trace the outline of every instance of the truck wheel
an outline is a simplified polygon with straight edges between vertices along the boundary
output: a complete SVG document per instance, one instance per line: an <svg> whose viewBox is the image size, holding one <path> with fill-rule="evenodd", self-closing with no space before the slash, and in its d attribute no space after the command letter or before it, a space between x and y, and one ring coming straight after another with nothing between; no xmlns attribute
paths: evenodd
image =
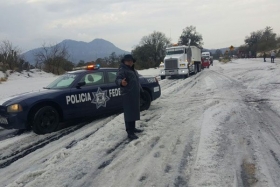
<svg viewBox="0 0 280 187"><path fill-rule="evenodd" d="M163 76L160 76L162 81L163 80L167 77Z"/></svg>
<svg viewBox="0 0 280 187"><path fill-rule="evenodd" d="M200 64L196 64L197 66L197 72L201 72L201 68Z"/></svg>
<svg viewBox="0 0 280 187"><path fill-rule="evenodd" d="M198 65L194 64L194 74L193 72L194 75L197 74L198 70L197 72L197 66Z"/></svg>
<svg viewBox="0 0 280 187"><path fill-rule="evenodd" d="M151 97L148 91L144 90L145 91L141 93L140 98L140 109L141 111L148 110L151 104Z"/></svg>
<svg viewBox="0 0 280 187"><path fill-rule="evenodd" d="M56 130L59 124L59 115L56 109L50 106L45 106L38 109L38 110L34 112L34 116L32 121L32 130L37 134L43 134L50 133Z"/></svg>

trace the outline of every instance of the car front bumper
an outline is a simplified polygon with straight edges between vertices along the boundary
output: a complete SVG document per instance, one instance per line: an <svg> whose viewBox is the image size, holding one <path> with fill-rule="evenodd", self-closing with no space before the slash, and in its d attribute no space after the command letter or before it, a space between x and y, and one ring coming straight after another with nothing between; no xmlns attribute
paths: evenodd
<svg viewBox="0 0 280 187"><path fill-rule="evenodd" d="M25 114L23 112L15 113L2 113L1 111L0 116L0 127L4 128L5 129L26 129L26 123Z"/></svg>

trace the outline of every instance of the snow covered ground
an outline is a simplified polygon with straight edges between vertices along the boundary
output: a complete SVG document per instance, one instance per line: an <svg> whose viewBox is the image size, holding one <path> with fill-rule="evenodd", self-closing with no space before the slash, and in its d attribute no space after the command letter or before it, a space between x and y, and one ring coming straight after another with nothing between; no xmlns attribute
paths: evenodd
<svg viewBox="0 0 280 187"><path fill-rule="evenodd" d="M28 187L49 186L53 187L92 186L110 187L163 186L185 186L198 187L202 186L225 187L247 186L274 187L280 186L280 66L280 60L273 64L264 62L260 59L244 59L225 64L221 64L215 61L214 66L186 79L166 79L160 81L162 92L161 98L153 102L150 109L141 113L141 120L137 122L138 126L144 129L144 133L139 134L140 139L132 142L127 141L123 123L123 114L118 114L73 126L51 134L39 136L29 132L20 132L9 135L5 129L0 132L0 186L19 187L24 186ZM41 79L23 78L19 79L10 77L7 83L0 84L0 98L26 91L38 90L55 78L51 75L42 75ZM141 75L158 75L159 69L140 70Z"/></svg>
<svg viewBox="0 0 280 187"><path fill-rule="evenodd" d="M26 92L36 91L41 89L46 86L56 78L58 77L55 75L41 71L37 69L35 69L30 72L23 71L22 73L15 72L9 75L8 79L6 82L2 82L0 85L0 99L1 99ZM3 74L1 71L0 74L2 73Z"/></svg>

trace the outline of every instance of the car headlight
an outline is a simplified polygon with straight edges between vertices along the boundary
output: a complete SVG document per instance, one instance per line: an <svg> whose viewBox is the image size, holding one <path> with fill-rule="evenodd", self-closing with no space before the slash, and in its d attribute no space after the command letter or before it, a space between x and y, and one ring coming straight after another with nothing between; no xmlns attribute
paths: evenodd
<svg viewBox="0 0 280 187"><path fill-rule="evenodd" d="M15 104L8 106L7 111L9 113L21 112L22 110L22 106L19 104Z"/></svg>

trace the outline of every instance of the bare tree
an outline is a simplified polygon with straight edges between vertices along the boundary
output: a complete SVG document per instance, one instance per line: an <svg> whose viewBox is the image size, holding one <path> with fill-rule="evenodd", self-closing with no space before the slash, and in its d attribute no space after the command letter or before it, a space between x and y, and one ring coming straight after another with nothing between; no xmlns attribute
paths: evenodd
<svg viewBox="0 0 280 187"><path fill-rule="evenodd" d="M58 44L46 46L46 44L44 43L39 51L35 52L34 54L36 63L36 67L41 69L43 65L43 67L45 71L50 72L56 74L60 74L63 69L65 63L68 62L69 57L70 57L67 46L64 44Z"/></svg>
<svg viewBox="0 0 280 187"><path fill-rule="evenodd" d="M19 67L20 63L20 59L22 59L21 55L20 57L20 52L21 52L19 48L14 46L13 45L10 41L6 40L5 40L0 43L0 62L4 63L3 64L3 66L5 66L10 69L13 70L18 67Z"/></svg>

